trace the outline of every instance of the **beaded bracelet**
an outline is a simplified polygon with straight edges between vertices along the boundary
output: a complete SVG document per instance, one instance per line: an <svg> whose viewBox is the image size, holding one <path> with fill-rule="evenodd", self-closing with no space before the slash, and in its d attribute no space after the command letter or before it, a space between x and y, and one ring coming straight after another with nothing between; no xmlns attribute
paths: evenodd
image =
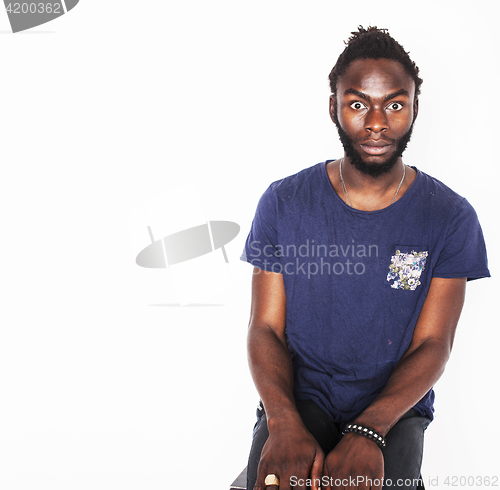
<svg viewBox="0 0 500 490"><path fill-rule="evenodd" d="M376 442L378 446L382 448L386 446L386 442L384 437L378 434L375 430L365 426L358 424L351 423L346 425L346 426L342 432L342 436L349 432L353 432L364 436Z"/></svg>

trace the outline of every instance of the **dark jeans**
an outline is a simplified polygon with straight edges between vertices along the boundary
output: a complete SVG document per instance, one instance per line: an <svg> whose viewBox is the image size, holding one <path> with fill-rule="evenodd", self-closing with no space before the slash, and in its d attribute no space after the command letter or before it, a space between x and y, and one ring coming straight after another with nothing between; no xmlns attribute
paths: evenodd
<svg viewBox="0 0 500 490"><path fill-rule="evenodd" d="M392 428L386 436L386 447L382 449L384 460L384 489L399 490L416 488L416 483L420 475L423 453L424 432L430 422L429 418L421 415L412 408ZM298 411L306 427L315 438L326 455L333 449L340 440L343 427L333 422L327 414L312 401L305 400L296 402ZM257 469L263 447L268 437L267 420L264 410L257 410L258 419L253 432L253 440L249 458L247 473L247 490L253 490L257 476ZM404 485L405 479L410 485Z"/></svg>

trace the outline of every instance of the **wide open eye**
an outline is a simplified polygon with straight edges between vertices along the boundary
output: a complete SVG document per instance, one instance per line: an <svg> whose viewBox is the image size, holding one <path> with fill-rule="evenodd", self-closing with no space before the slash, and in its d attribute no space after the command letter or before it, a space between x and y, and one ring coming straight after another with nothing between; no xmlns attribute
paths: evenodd
<svg viewBox="0 0 500 490"><path fill-rule="evenodd" d="M403 109L404 108L403 104L402 104L398 102L393 102L389 104L387 108L390 110L395 111L399 111Z"/></svg>
<svg viewBox="0 0 500 490"><path fill-rule="evenodd" d="M361 110L367 107L362 103L358 101L355 101L350 104L350 107L355 110Z"/></svg>

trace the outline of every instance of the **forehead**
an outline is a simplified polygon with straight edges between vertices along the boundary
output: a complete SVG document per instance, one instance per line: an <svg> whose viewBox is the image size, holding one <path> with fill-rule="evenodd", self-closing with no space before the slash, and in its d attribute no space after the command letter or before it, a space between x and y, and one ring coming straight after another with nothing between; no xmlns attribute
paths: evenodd
<svg viewBox="0 0 500 490"><path fill-rule="evenodd" d="M364 93L368 95L372 98L382 98L388 94L404 89L409 93L413 95L415 91L415 83L413 79L405 70L402 64L395 60L383 59L357 59L350 64L344 74L338 79L337 92L341 97L347 89L351 88Z"/></svg>

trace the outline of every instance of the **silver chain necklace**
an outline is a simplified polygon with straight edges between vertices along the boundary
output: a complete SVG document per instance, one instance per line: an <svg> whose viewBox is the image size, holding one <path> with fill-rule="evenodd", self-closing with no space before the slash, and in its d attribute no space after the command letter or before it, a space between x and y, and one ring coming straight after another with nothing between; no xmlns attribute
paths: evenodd
<svg viewBox="0 0 500 490"><path fill-rule="evenodd" d="M340 179L344 196L344 201L347 205L347 200L348 199L351 207L353 207L352 202L343 179L342 172L342 165L344 160L344 156L342 158L339 165L340 177ZM403 175L393 198L390 204L391 205L395 202L396 198L404 180L405 176L406 165L403 164Z"/></svg>

